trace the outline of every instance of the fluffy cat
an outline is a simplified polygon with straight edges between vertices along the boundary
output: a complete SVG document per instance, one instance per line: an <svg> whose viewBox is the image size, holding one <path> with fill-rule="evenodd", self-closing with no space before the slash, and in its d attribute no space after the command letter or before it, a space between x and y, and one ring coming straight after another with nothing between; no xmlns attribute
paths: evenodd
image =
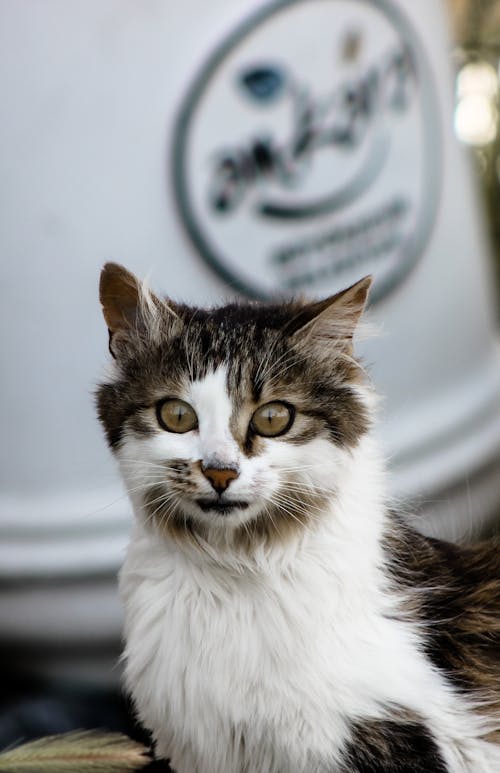
<svg viewBox="0 0 500 773"><path fill-rule="evenodd" d="M367 300L369 277L325 301L230 305L206 310L161 300L119 264L106 264L101 275L100 295L114 362L97 394L99 416L124 478L135 511L136 523L119 582L125 609L125 678L140 720L153 733L158 757L168 759L176 773L492 773L500 771L500 559L494 544L460 548L418 535L389 510L385 499L383 467L371 435L374 398L362 368L353 355L352 337Z"/></svg>

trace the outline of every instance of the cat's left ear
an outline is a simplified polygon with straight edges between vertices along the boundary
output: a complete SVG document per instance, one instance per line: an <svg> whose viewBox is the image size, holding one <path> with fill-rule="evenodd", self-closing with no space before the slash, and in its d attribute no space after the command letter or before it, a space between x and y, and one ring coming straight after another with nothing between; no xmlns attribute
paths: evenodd
<svg viewBox="0 0 500 773"><path fill-rule="evenodd" d="M351 286L326 299L306 304L300 312L290 322L287 326L287 331L295 343L312 343L316 341L330 341L351 351L353 335L367 302L369 290L372 283L372 276L366 276Z"/></svg>

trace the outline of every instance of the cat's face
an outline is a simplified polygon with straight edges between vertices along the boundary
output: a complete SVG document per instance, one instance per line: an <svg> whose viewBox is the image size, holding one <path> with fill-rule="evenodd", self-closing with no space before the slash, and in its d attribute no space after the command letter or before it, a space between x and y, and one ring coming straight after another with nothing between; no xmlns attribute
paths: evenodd
<svg viewBox="0 0 500 773"><path fill-rule="evenodd" d="M115 360L111 376L98 390L98 411L109 441L118 459L133 502L151 526L179 536L216 530L241 534L241 538L280 538L318 518L322 507L334 495L346 459L367 429L370 417L362 396L360 367L352 357L351 342L353 330L365 303L369 280L364 280L330 300L317 303L287 303L273 306L231 305L206 311L158 300L123 268L108 263L101 278L101 299L110 334L110 348Z"/></svg>

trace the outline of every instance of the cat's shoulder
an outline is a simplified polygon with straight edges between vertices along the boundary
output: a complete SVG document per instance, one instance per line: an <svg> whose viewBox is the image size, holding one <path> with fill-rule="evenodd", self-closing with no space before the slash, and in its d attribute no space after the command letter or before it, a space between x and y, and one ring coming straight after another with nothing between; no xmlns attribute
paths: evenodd
<svg viewBox="0 0 500 773"><path fill-rule="evenodd" d="M500 733L500 538L494 537L476 544L457 545L422 535L403 523L397 516L393 516L391 526L386 536L385 547L391 581L403 593L402 614L407 614L421 626L425 650L433 663L459 691L476 695L483 705L485 713L495 717Z"/></svg>
<svg viewBox="0 0 500 773"><path fill-rule="evenodd" d="M468 544L457 544L424 535L410 526L397 513L391 512L389 521L390 525L385 534L384 548L391 571L400 582L412 586L424 584L437 592L460 593L470 597L483 593L488 604L494 601L500 602L500 535L479 542Z"/></svg>

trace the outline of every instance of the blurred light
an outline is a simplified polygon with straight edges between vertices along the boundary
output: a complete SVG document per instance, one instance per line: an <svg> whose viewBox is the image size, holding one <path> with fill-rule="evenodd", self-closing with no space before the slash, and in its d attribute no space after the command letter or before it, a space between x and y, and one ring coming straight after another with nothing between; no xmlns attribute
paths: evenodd
<svg viewBox="0 0 500 773"><path fill-rule="evenodd" d="M467 64L461 69L457 77L457 92L459 97L480 93L496 99L499 87L499 82L496 70L493 66L485 62L476 62Z"/></svg>
<svg viewBox="0 0 500 773"><path fill-rule="evenodd" d="M497 103L499 88L499 82L496 71L491 65L485 62L468 63L462 68L457 77L457 88L458 100L455 112L455 131L458 137L462 142L476 146L483 146L492 142L496 138L498 123L498 116Z"/></svg>
<svg viewBox="0 0 500 773"><path fill-rule="evenodd" d="M498 115L495 105L490 98L482 94L471 94L461 99L456 107L455 116L455 130L458 137L462 142L473 145L482 146L490 143L496 138Z"/></svg>

